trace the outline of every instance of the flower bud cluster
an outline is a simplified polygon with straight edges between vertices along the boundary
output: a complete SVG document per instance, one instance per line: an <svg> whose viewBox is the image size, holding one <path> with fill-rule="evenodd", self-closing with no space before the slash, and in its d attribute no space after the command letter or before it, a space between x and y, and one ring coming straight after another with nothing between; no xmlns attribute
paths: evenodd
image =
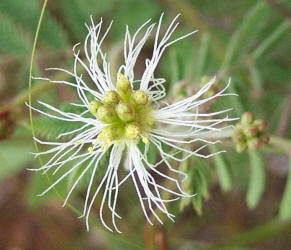
<svg viewBox="0 0 291 250"><path fill-rule="evenodd" d="M268 144L269 140L269 136L266 132L267 128L267 122L261 119L255 119L253 113L249 112L247 112L242 115L241 120L240 122L236 124L236 128L234 133L233 136L233 141L235 142L236 146L236 151L239 152L243 152L247 150L247 149L254 150L258 149L260 147L264 144Z"/></svg>
<svg viewBox="0 0 291 250"><path fill-rule="evenodd" d="M146 92L139 90L133 91L130 83L126 77L120 73L118 73L117 78L116 91L113 90L105 92L102 98L102 101L93 101L89 104L88 108L90 112L106 125L98 136L97 141L102 144L105 151L112 143L112 141L123 139L136 141L137 144L141 138L143 142L147 142L146 135L148 130L152 128L154 121L151 117L151 110L149 107L151 103L151 100Z"/></svg>

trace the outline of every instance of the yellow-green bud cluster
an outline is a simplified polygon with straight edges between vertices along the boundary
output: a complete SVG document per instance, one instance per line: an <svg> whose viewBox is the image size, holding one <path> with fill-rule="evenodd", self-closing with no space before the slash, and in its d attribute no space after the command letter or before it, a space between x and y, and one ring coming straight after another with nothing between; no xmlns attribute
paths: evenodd
<svg viewBox="0 0 291 250"><path fill-rule="evenodd" d="M254 150L258 149L261 145L266 144L269 142L269 136L266 132L267 128L267 124L264 120L260 119L255 119L254 115L250 112L247 112L242 115L241 120L240 122L236 124L236 128L234 133L233 136L233 140L235 143L237 152L243 152L247 150L247 149Z"/></svg>
<svg viewBox="0 0 291 250"><path fill-rule="evenodd" d="M144 143L148 142L146 136L151 129L153 128L154 120L151 115L152 111L149 107L151 103L151 100L145 92L140 90L133 91L130 83L126 77L120 73L117 74L116 91L109 91L105 92L102 98L102 101L93 101L89 104L88 108L91 113L99 119L102 123L107 124L98 136L97 141L103 145L103 149L105 150L115 141L122 139L135 141L137 144L141 138Z"/></svg>

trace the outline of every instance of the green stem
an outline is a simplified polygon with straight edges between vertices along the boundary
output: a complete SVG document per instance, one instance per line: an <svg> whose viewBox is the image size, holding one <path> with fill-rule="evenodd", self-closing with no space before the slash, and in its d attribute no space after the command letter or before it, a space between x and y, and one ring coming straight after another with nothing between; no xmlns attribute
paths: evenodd
<svg viewBox="0 0 291 250"><path fill-rule="evenodd" d="M271 144L277 147L281 148L285 150L287 154L291 155L291 142L290 140L275 136L271 136L270 143Z"/></svg>
<svg viewBox="0 0 291 250"><path fill-rule="evenodd" d="M290 219L291 215L291 158L289 155L289 168L286 185L283 195L279 210L279 218L283 220L284 219Z"/></svg>

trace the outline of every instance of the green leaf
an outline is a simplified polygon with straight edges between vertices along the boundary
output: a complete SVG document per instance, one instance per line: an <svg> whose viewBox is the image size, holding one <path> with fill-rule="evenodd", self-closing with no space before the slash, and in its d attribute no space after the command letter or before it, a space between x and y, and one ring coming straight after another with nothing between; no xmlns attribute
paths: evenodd
<svg viewBox="0 0 291 250"><path fill-rule="evenodd" d="M228 165L222 154L218 154L213 157L213 159L217 174L219 179L219 183L222 190L225 191L225 192L230 190L232 186L232 176L231 169ZM214 153L218 151L219 151L213 144L210 148L211 152Z"/></svg>
<svg viewBox="0 0 291 250"><path fill-rule="evenodd" d="M202 199L200 195L195 195L197 196L193 197L192 201L193 207L199 216L203 215L202 214Z"/></svg>
<svg viewBox="0 0 291 250"><path fill-rule="evenodd" d="M94 21L97 22L106 10L107 12L114 7L116 3L116 0L108 0L104 1L88 0L84 1L74 0L67 0L65 1L61 1L60 4L63 14L65 18L64 20L68 28L72 33L77 40L83 39L87 34L87 28L85 27L85 23L89 24L91 23L90 19L90 15L92 15Z"/></svg>
<svg viewBox="0 0 291 250"><path fill-rule="evenodd" d="M202 35L199 48L197 57L194 57L193 55L193 63L190 63L191 66L192 64L192 68L193 74L189 73L190 77L190 81L191 80L194 78L196 80L200 80L202 76L203 72L205 66L209 48L210 39L210 35L207 33L206 33ZM191 72L190 69L189 72Z"/></svg>
<svg viewBox="0 0 291 250"><path fill-rule="evenodd" d="M285 20L260 44L252 54L253 59L257 59L264 54L264 52L268 49L291 27L291 24L289 20Z"/></svg>
<svg viewBox="0 0 291 250"><path fill-rule="evenodd" d="M112 38L118 40L124 37L125 27L126 24L129 25L130 32L135 32L140 26L142 24L150 18L155 21L157 20L161 13L161 9L159 5L153 1L139 0L137 5L136 0L123 0L122 3L119 2L115 11L114 20L116 20L112 28L112 34L113 34Z"/></svg>
<svg viewBox="0 0 291 250"><path fill-rule="evenodd" d="M148 148L147 155L148 162L152 164L156 163L156 157L157 149L155 145L153 143L149 142ZM140 141L140 144L139 142L138 146L141 152L144 152L145 150L145 145L144 143Z"/></svg>
<svg viewBox="0 0 291 250"><path fill-rule="evenodd" d="M35 173L31 174L29 179L28 188L26 192L26 199L28 207L31 208L35 207L44 203L57 196L55 192L49 192L46 194L42 196L38 196L38 193L39 194L45 190L50 184L46 176L47 175L42 175L39 171ZM64 185L65 182L60 182L59 186L58 187L59 190L65 188Z"/></svg>
<svg viewBox="0 0 291 250"><path fill-rule="evenodd" d="M221 71L227 71L232 64L247 53L248 49L252 47L254 42L255 38L262 29L266 22L261 22L257 20L262 20L268 10L264 2L258 2L246 15L243 19L241 24L235 32L231 38L227 46L224 60L221 67Z"/></svg>
<svg viewBox="0 0 291 250"><path fill-rule="evenodd" d="M262 94L263 88L263 80L261 74L261 73L258 69L256 65L253 61L254 60L250 60L249 63L250 64L249 67L250 77L251 83L253 86L253 91L251 92L255 92L257 96L260 96Z"/></svg>
<svg viewBox="0 0 291 250"><path fill-rule="evenodd" d="M282 219L289 219L291 216L291 157L289 154L289 168L287 180L285 189L283 195L279 210L279 218Z"/></svg>
<svg viewBox="0 0 291 250"><path fill-rule="evenodd" d="M61 133L69 132L75 129L77 129L84 125L84 124L85 123L76 121L77 122L69 122L56 119L43 116L40 116L33 119L33 122L36 136L45 138L50 139L56 139L57 136ZM81 113L85 109L68 104L64 104L60 109L66 112L79 113ZM63 136L62 139L67 139L72 137L76 134L70 134L72 135ZM29 123L24 124L28 127L30 127Z"/></svg>
<svg viewBox="0 0 291 250"><path fill-rule="evenodd" d="M149 144L149 147L148 151L147 156L149 163L153 164L156 163L156 153L157 151L155 146L151 141Z"/></svg>
<svg viewBox="0 0 291 250"><path fill-rule="evenodd" d="M175 48L174 48L170 50L169 55L170 59L171 75L170 74L171 80L171 87L180 80L179 78L180 74L181 76L178 61L178 59L177 52Z"/></svg>
<svg viewBox="0 0 291 250"><path fill-rule="evenodd" d="M211 170L209 166L205 160L202 160L198 158L193 158L192 161L194 165L194 171L193 176L194 182L199 183L199 186L197 190L194 190L194 193L197 192L207 199L209 195L208 190L208 184L210 183L211 179Z"/></svg>
<svg viewBox="0 0 291 250"><path fill-rule="evenodd" d="M10 176L14 174L18 171L24 168L33 158L30 153L33 151L33 144L31 138L26 136L19 136L15 135L8 140L2 141L0 143L0 158L1 162L0 173L0 181L5 178Z"/></svg>
<svg viewBox="0 0 291 250"><path fill-rule="evenodd" d="M21 29L15 25L15 24L11 19L4 15L0 14L0 50L4 52L6 52L13 55L22 55L27 54L30 48L29 44L29 40L25 35Z"/></svg>
<svg viewBox="0 0 291 250"><path fill-rule="evenodd" d="M35 31L40 12L39 2L35 0L28 0L24 1L20 0L5 0L0 2L0 12L4 13L12 19L19 25L33 35ZM67 41L66 33L58 24L55 18L54 18L46 12L42 26L39 33L39 37L40 41L44 43L48 47L53 49L57 49L62 48L66 45Z"/></svg>
<svg viewBox="0 0 291 250"><path fill-rule="evenodd" d="M248 206L250 209L254 209L258 204L260 200L264 190L265 186L265 171L263 163L260 154L257 152L251 152L249 153L250 165L250 176L249 185L246 197L246 201Z"/></svg>

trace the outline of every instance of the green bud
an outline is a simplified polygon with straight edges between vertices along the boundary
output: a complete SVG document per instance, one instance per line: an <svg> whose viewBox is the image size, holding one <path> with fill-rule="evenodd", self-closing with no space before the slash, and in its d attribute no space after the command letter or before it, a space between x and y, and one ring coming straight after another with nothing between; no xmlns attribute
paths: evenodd
<svg viewBox="0 0 291 250"><path fill-rule="evenodd" d="M112 105L118 104L120 100L118 93L115 91L106 91L103 96L103 101L105 104Z"/></svg>
<svg viewBox="0 0 291 250"><path fill-rule="evenodd" d="M125 122L129 122L133 121L135 117L135 113L133 108L130 104L124 103L119 103L116 107L116 111L118 116L121 120Z"/></svg>
<svg viewBox="0 0 291 250"><path fill-rule="evenodd" d="M255 120L254 123L257 128L260 132L265 132L267 129L267 125L266 121L265 121L261 119L257 119L259 120Z"/></svg>
<svg viewBox="0 0 291 250"><path fill-rule="evenodd" d="M257 136L258 132L257 127L254 125L251 125L247 126L244 130L244 131L247 137L253 137Z"/></svg>
<svg viewBox="0 0 291 250"><path fill-rule="evenodd" d="M148 104L149 100L148 96L144 91L138 90L139 91L135 91L131 96L131 102L134 104L140 105L144 105Z"/></svg>
<svg viewBox="0 0 291 250"><path fill-rule="evenodd" d="M117 76L117 81L116 86L117 90L123 92L127 92L131 91L131 86L129 81L122 73L118 73Z"/></svg>
<svg viewBox="0 0 291 250"><path fill-rule="evenodd" d="M270 136L265 134L266 135L262 135L260 138L261 142L265 144L268 144L270 140Z"/></svg>
<svg viewBox="0 0 291 250"><path fill-rule="evenodd" d="M103 105L102 102L98 101L94 101L96 100L92 101L91 101L88 106L88 110L94 115L97 116L97 114L98 108L102 106Z"/></svg>
<svg viewBox="0 0 291 250"><path fill-rule="evenodd" d="M113 107L109 105L104 105L100 107L99 107L97 112L97 116L100 120L101 121L108 124L113 122L117 120L116 114Z"/></svg>
<svg viewBox="0 0 291 250"><path fill-rule="evenodd" d="M249 140L248 140L247 144L249 149L251 150L255 150L259 148L261 145L261 141L257 138L253 138Z"/></svg>
<svg viewBox="0 0 291 250"><path fill-rule="evenodd" d="M241 123L239 121L235 126L237 130L242 130L243 128Z"/></svg>
<svg viewBox="0 0 291 250"><path fill-rule="evenodd" d="M232 139L233 137L233 141L239 143L239 142L243 142L244 140L244 136L242 132L243 131L237 130L234 132Z"/></svg>
<svg viewBox="0 0 291 250"><path fill-rule="evenodd" d="M238 145L237 143L235 147L237 152L240 153L245 152L247 148L246 144L244 143L238 143Z"/></svg>
<svg viewBox="0 0 291 250"><path fill-rule="evenodd" d="M141 131L140 127L136 124L135 123L131 123L127 125L125 129L125 133L127 138L138 141L140 138Z"/></svg>
<svg viewBox="0 0 291 250"><path fill-rule="evenodd" d="M250 112L245 112L242 116L241 120L242 124L248 124L254 121L254 114Z"/></svg>

